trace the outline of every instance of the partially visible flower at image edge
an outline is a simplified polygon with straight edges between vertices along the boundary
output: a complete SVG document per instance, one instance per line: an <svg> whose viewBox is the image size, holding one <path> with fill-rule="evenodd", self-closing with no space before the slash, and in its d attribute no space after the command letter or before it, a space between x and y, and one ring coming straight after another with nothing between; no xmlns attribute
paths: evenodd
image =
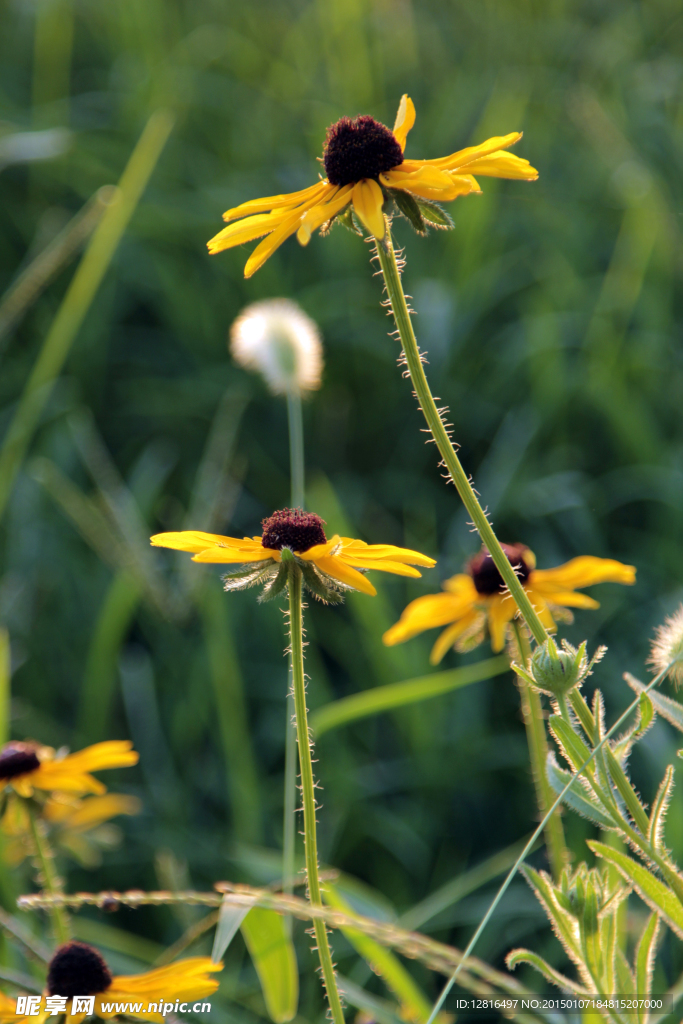
<svg viewBox="0 0 683 1024"><path fill-rule="evenodd" d="M230 335L230 350L236 362L245 368L262 374L270 391L277 395L302 394L320 388L323 365L322 345L317 325L294 301L284 298L274 298L253 303L242 310L231 326Z"/></svg>
<svg viewBox="0 0 683 1024"><path fill-rule="evenodd" d="M64 996L68 1000L66 1014L71 1024L79 1024L86 1017L86 1013L71 1013L73 996L95 996L94 1017L109 1019L122 1014L115 1004L142 1004L145 1008L135 1011L129 1008L124 1016L165 1024L163 1013L146 1010L148 1003L170 1003L200 1000L215 992L220 982L210 975L223 969L223 963L214 963L209 957L189 957L137 975L113 976L108 966L99 952L88 944L74 941L61 946L55 952L49 964L45 996ZM34 1018L16 1016L16 1001L0 994L0 1022L12 1022L18 1019L29 1020ZM104 1008L108 1004L114 1004L114 1008Z"/></svg>
<svg viewBox="0 0 683 1024"><path fill-rule="evenodd" d="M345 590L356 590L369 595L376 595L376 590L363 573L369 570L378 570L408 577L420 577L421 573L412 566L433 567L435 560L412 550L381 544L369 545L362 541L336 535L327 541L324 530L324 522L319 516L296 509L282 509L263 520L263 532L261 537L239 539L195 531L157 534L151 538L152 545L192 553L195 562L221 564L238 563L244 565L243 569L224 577L225 590L237 590L260 584L265 584L264 597L269 600L283 591L287 582L287 561L281 553L285 550L289 551L302 573L304 584L310 592L323 601L338 601Z"/></svg>
<svg viewBox="0 0 683 1024"><path fill-rule="evenodd" d="M503 650L507 625L516 616L517 608L512 596L504 590L503 580L486 548L468 562L467 574L458 574L443 582L444 593L422 596L411 602L404 610L399 621L384 634L384 643L391 647L432 628L447 626L434 645L430 658L432 664L439 663L449 649L468 650L482 642L487 624L493 650L497 652ZM597 608L600 604L588 595L576 593L576 589L606 582L614 582L629 585L635 584L636 568L614 560L587 556L579 556L560 566L549 569L536 569L536 559L530 549L520 544L504 545L503 550L514 568L545 628L551 632L556 630L555 618L566 620L571 618L570 608Z"/></svg>
<svg viewBox="0 0 683 1024"><path fill-rule="evenodd" d="M654 672L658 674L668 669L668 675L677 687L683 683L683 604L671 616L666 618L664 624L657 627L655 638L651 646L651 652L648 661Z"/></svg>
<svg viewBox="0 0 683 1024"><path fill-rule="evenodd" d="M412 221L417 216L433 226L444 227L453 225L432 202L449 202L460 196L481 191L475 175L533 181L539 174L525 159L503 152L523 136L518 132L494 138L444 157L426 160L404 158L407 135L415 122L416 114L412 100L405 94L401 100L393 131L371 117L343 118L328 128L322 161L328 177L313 185L297 192L248 201L225 212L223 218L229 224L208 242L209 253L214 254L266 235L246 262L245 277L251 277L284 241L295 232L301 245L307 245L312 234L319 227L326 231L335 219L353 215L372 236L381 242L386 232L384 209L387 200L393 198L399 210Z"/></svg>
<svg viewBox="0 0 683 1024"><path fill-rule="evenodd" d="M111 741L95 744L75 753L61 756L52 748L30 743L11 741L0 750L0 789L4 786L12 787L20 796L27 798L33 795L34 790L53 792L68 792L78 794L90 793L101 794L106 792L106 786L91 775L93 771L136 765L140 757L133 749L130 741Z"/></svg>

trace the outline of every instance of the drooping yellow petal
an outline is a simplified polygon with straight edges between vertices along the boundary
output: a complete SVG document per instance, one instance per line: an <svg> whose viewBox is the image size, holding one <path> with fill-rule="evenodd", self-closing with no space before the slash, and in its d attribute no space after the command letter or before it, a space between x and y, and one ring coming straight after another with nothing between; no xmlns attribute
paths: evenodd
<svg viewBox="0 0 683 1024"><path fill-rule="evenodd" d="M164 1017L162 1012L146 1011L149 1002L172 1003L179 1001L196 1001L211 995L218 987L218 981L209 975L222 969L223 963L214 964L208 957L194 957L177 961L165 967L149 971L139 975L115 976L107 990L96 997L95 1014L107 1020L122 1012L116 1009L116 1004L142 1002L145 1009L138 1012L128 1011L128 1015L145 1020L151 1020L163 1024Z"/></svg>
<svg viewBox="0 0 683 1024"><path fill-rule="evenodd" d="M284 194L247 201L235 208L230 209L223 214L223 219L228 222L240 217L245 217L249 215L282 208L292 208L307 202L310 198L323 196L327 190L334 189L327 181L320 181L302 190L288 194Z"/></svg>
<svg viewBox="0 0 683 1024"><path fill-rule="evenodd" d="M433 665L439 664L447 652L466 631L480 620L483 624L485 614L477 610L473 610L460 620L449 627L440 634L435 643L430 654L430 663Z"/></svg>
<svg viewBox="0 0 683 1024"><path fill-rule="evenodd" d="M163 533L152 536L149 542L154 546L163 547L193 553L198 553L213 545L219 545L223 547L230 547L243 548L250 538L239 539L197 531L180 531Z"/></svg>
<svg viewBox="0 0 683 1024"><path fill-rule="evenodd" d="M407 135L415 123L416 117L416 112L413 102L407 94L404 94L401 99L398 110L393 130L393 133L400 145L402 150L405 150Z"/></svg>
<svg viewBox="0 0 683 1024"><path fill-rule="evenodd" d="M454 170L466 167L470 163L476 160L489 155L499 150L507 149L522 138L522 133L514 132L502 137L493 137L476 146L468 147L445 157L424 161L442 169Z"/></svg>
<svg viewBox="0 0 683 1024"><path fill-rule="evenodd" d="M224 548L217 545L206 549L194 555L192 560L199 563L208 564L233 564L262 561L274 558L276 553L278 557L274 560L279 560L279 553L263 547L260 543L256 545L253 541L241 548Z"/></svg>
<svg viewBox="0 0 683 1024"><path fill-rule="evenodd" d="M98 780L93 777L89 772L118 767L132 766L138 762L139 756L132 748L131 741L106 741L60 759L43 761L39 768L27 774L26 779L32 787L40 790L103 794L107 788ZM18 778L14 783L14 788L17 789Z"/></svg>
<svg viewBox="0 0 683 1024"><path fill-rule="evenodd" d="M335 548L341 548L343 541L339 535L334 535L331 539L322 544L315 545L304 552L298 553L299 557L307 561L315 561L320 557L328 556Z"/></svg>
<svg viewBox="0 0 683 1024"><path fill-rule="evenodd" d="M449 189L452 184L452 179L450 174L436 167L421 162L413 161L409 163L418 165L414 167L406 168L407 161L398 167L383 173L380 177L383 183L390 187L410 189L414 184L439 189Z"/></svg>
<svg viewBox="0 0 683 1024"><path fill-rule="evenodd" d="M385 221L382 209L384 201L382 191L378 183L371 179L363 179L355 185L352 193L354 210L366 229L378 240L383 240L385 232Z"/></svg>
<svg viewBox="0 0 683 1024"><path fill-rule="evenodd" d="M275 213L261 214L241 220L229 225L207 242L208 251L212 255L271 233L277 228L291 212L286 210Z"/></svg>
<svg viewBox="0 0 683 1024"><path fill-rule="evenodd" d="M313 207L304 217L297 233L297 239L302 246L307 245L314 231L333 217L351 202L352 184L345 186L328 202Z"/></svg>
<svg viewBox="0 0 683 1024"><path fill-rule="evenodd" d="M635 582L636 568L611 559L604 559L591 556L579 556L554 569L534 570L529 579L530 586L548 596L552 596L553 592L585 587L604 582L614 582L632 586Z"/></svg>
<svg viewBox="0 0 683 1024"><path fill-rule="evenodd" d="M427 567L432 567L436 564L436 560L419 552L390 545L368 545L363 542L350 540L342 537L342 555L348 561L357 556L365 560L375 560L388 559L394 562L419 565Z"/></svg>
<svg viewBox="0 0 683 1024"><path fill-rule="evenodd" d="M422 574L410 565L388 559L366 559L355 556L349 558L342 552L338 558L348 565L365 569L389 572L398 575L414 578L420 578Z"/></svg>
<svg viewBox="0 0 683 1024"><path fill-rule="evenodd" d="M84 831L90 829L119 815L138 815L142 808L142 803L137 797L121 794L109 793L101 796L94 796L80 802L79 806L61 819L68 831ZM51 814L47 813L48 819Z"/></svg>
<svg viewBox="0 0 683 1024"><path fill-rule="evenodd" d="M363 593L373 596L377 593L375 588L364 575L334 556L324 556L315 559L315 563L323 572Z"/></svg>
<svg viewBox="0 0 683 1024"><path fill-rule="evenodd" d="M513 599L508 595L503 596L495 595L487 601L488 609L488 621L492 650L497 653L503 649L505 640L505 629L507 625L515 616L517 607Z"/></svg>
<svg viewBox="0 0 683 1024"><path fill-rule="evenodd" d="M446 593L425 595L414 600L407 605L398 621L383 635L383 642L390 647L409 639L428 629L434 628L457 622L471 613L475 609L476 593L470 594L464 592L458 595Z"/></svg>
<svg viewBox="0 0 683 1024"><path fill-rule="evenodd" d="M311 207L317 203L315 199L289 213L283 222L254 249L245 266L244 276L248 279L263 265L272 254L284 241L298 230L304 214Z"/></svg>
<svg viewBox="0 0 683 1024"><path fill-rule="evenodd" d="M450 594L466 597L473 602L479 599L472 577L468 574L460 573L442 582L442 588Z"/></svg>
<svg viewBox="0 0 683 1024"><path fill-rule="evenodd" d="M528 161L513 154L498 151L476 160L466 165L468 173L509 179L533 181L538 178L538 172Z"/></svg>

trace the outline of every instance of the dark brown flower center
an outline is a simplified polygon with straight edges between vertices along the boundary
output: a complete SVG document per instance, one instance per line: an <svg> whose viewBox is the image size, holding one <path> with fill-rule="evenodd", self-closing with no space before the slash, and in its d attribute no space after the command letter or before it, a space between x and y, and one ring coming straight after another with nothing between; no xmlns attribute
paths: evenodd
<svg viewBox="0 0 683 1024"><path fill-rule="evenodd" d="M379 174L389 170L403 162L403 152L396 138L388 128L370 116L364 115L353 119L344 117L328 128L323 153L324 167L330 184L342 186L366 178L377 179Z"/></svg>
<svg viewBox="0 0 683 1024"><path fill-rule="evenodd" d="M12 742L5 745L0 752L0 779L10 779L33 771L41 765L34 748L28 744L19 742Z"/></svg>
<svg viewBox="0 0 683 1024"><path fill-rule="evenodd" d="M482 595L488 596L503 592L505 588L505 584L488 550L484 547L479 554L470 560L467 566L467 570L471 575L477 592ZM508 545L503 543L501 547L523 585L528 581L533 566L525 557L529 549L521 544Z"/></svg>
<svg viewBox="0 0 683 1024"><path fill-rule="evenodd" d="M47 990L50 995L58 995L70 999L78 995L94 995L104 992L112 983L112 975L106 963L98 951L88 944L73 941L59 947L50 961L47 979Z"/></svg>
<svg viewBox="0 0 683 1024"><path fill-rule="evenodd" d="M324 521L318 516L312 513L307 513L299 508L291 509L287 508L276 512L262 521L263 532L262 539L262 547L278 550L286 547L295 552L305 552L315 545L327 543L324 528Z"/></svg>

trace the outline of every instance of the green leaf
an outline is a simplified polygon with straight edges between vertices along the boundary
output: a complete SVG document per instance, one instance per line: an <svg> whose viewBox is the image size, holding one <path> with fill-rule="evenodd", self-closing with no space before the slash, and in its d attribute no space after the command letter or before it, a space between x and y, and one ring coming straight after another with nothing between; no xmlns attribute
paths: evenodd
<svg viewBox="0 0 683 1024"><path fill-rule="evenodd" d="M558 766L553 752L549 752L546 764L546 776L555 793L559 795L572 778L576 778L575 785L563 796L563 803L577 813L603 828L613 828L615 824L598 803L587 794L578 777Z"/></svg>
<svg viewBox="0 0 683 1024"><path fill-rule="evenodd" d="M408 220L416 232L421 235L426 234L426 225L416 199L409 193L401 189L389 190L392 197L402 215Z"/></svg>
<svg viewBox="0 0 683 1024"><path fill-rule="evenodd" d="M613 864L626 880L632 883L639 895L654 911L660 915L679 938L683 938L683 906L672 890L656 877L645 867L626 855L597 841L588 841L589 846L595 854Z"/></svg>
<svg viewBox="0 0 683 1024"><path fill-rule="evenodd" d="M580 996L588 995L588 990L560 973L553 968L540 956L524 948L511 951L506 958L506 964L509 969L514 969L519 963L527 963L541 973L546 979L562 990Z"/></svg>
<svg viewBox="0 0 683 1024"><path fill-rule="evenodd" d="M444 694L509 671L509 662L504 655L459 668L431 674L404 681L376 687L331 703L316 710L310 716L311 729L317 737L330 730L356 720Z"/></svg>
<svg viewBox="0 0 683 1024"><path fill-rule="evenodd" d="M405 1020L417 1023L428 1020L431 1010L430 1002L404 966L392 952L372 938L355 929L342 927L342 932L353 947L366 961L375 973L380 976L401 1005L401 1017ZM349 913L352 909L335 888L328 883L324 887L324 895L327 903L339 910Z"/></svg>
<svg viewBox="0 0 683 1024"><path fill-rule="evenodd" d="M597 872L591 871L587 876L580 923L581 944L585 963L593 979L599 988L602 979L603 969L601 950L599 921L598 916L600 901Z"/></svg>
<svg viewBox="0 0 683 1024"><path fill-rule="evenodd" d="M611 777L629 812L643 836L647 836L649 828L649 821L646 813L631 783L609 745L606 744L603 748L608 769Z"/></svg>
<svg viewBox="0 0 683 1024"><path fill-rule="evenodd" d="M536 871L528 866L524 866L520 869L531 886L542 905L549 919L554 932L575 964L583 964L583 958L578 939L578 932L576 918L565 906L566 898L560 903L560 891L553 885L552 881L546 873Z"/></svg>
<svg viewBox="0 0 683 1024"><path fill-rule="evenodd" d="M430 225L441 229L448 230L453 229L455 225L453 220L450 215L439 205L422 198L416 197L416 203L425 221Z"/></svg>
<svg viewBox="0 0 683 1024"><path fill-rule="evenodd" d="M654 849L659 850L663 847L664 839L664 824L674 784L674 774L673 765L668 765L663 779L652 807L647 837Z"/></svg>
<svg viewBox="0 0 683 1024"><path fill-rule="evenodd" d="M253 907L241 923L241 931L258 975L269 1016L276 1024L281 1024L292 1019L296 1014L298 1003L298 970L293 944L287 930L284 917L275 911L259 907Z"/></svg>
<svg viewBox="0 0 683 1024"><path fill-rule="evenodd" d="M237 906L224 899L220 906L218 922L214 936L211 958L215 964L221 961L227 949L242 923L251 908L250 906Z"/></svg>
<svg viewBox="0 0 683 1024"><path fill-rule="evenodd" d="M352 232L362 237L363 236L363 232L360 228L356 219L353 214L353 210L351 205L349 205L340 213L333 218L333 222L337 222Z"/></svg>
<svg viewBox="0 0 683 1024"><path fill-rule="evenodd" d="M654 707L655 711L668 721L676 728L683 733L683 705L676 701L663 695L656 690L652 689L648 695ZM624 678L628 684L636 693L641 694L645 690L645 686L638 680L629 673L625 673Z"/></svg>
<svg viewBox="0 0 683 1024"><path fill-rule="evenodd" d="M644 928L636 950L634 961L635 971L635 991L641 997L649 998L651 991L657 942L659 930L659 916L654 912L648 920ZM642 1011L640 1018L642 1024L646 1021L648 1015L646 1011Z"/></svg>

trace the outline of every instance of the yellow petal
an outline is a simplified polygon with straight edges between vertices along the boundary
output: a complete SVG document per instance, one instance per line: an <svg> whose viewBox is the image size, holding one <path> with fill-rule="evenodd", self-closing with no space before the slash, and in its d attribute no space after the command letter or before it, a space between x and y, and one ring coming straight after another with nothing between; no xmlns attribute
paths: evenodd
<svg viewBox="0 0 683 1024"><path fill-rule="evenodd" d="M369 545L354 541L349 544L346 538L342 538L342 556L352 564L356 563L352 560L357 557L367 560L377 561L387 559L393 562L400 562L408 564L415 564L427 567L432 567L436 564L436 560L415 551L390 545Z"/></svg>
<svg viewBox="0 0 683 1024"><path fill-rule="evenodd" d="M212 255L271 233L276 229L291 212L286 210L282 212L261 214L241 220L229 225L207 242L208 251Z"/></svg>
<svg viewBox="0 0 683 1024"><path fill-rule="evenodd" d="M468 574L457 574L442 583L443 589L449 593L456 595L466 595L473 602L477 600L478 596L472 577Z"/></svg>
<svg viewBox="0 0 683 1024"><path fill-rule="evenodd" d="M386 645L391 646L409 639L426 630L460 621L474 610L475 591L473 596L466 593L459 595L445 593L425 595L416 599L406 606L398 622L385 632L382 640Z"/></svg>
<svg viewBox="0 0 683 1024"><path fill-rule="evenodd" d="M579 556L562 565L552 569L534 570L529 580L530 586L548 596L557 591L585 587L604 582L613 582L629 585L635 584L636 567L610 559L604 559L591 556Z"/></svg>
<svg viewBox="0 0 683 1024"><path fill-rule="evenodd" d="M192 561L204 564L234 564L263 561L274 558L274 551L252 542L248 545L244 545L241 549L216 546L206 549L194 555ZM277 552L278 558L279 562L279 552Z"/></svg>
<svg viewBox="0 0 683 1024"><path fill-rule="evenodd" d="M297 239L301 245L307 245L314 231L348 205L351 200L351 193L354 185L346 185L329 201L316 206L305 215L297 234Z"/></svg>
<svg viewBox="0 0 683 1024"><path fill-rule="evenodd" d="M407 577L416 578L421 578L421 573L410 565L400 562L387 559L373 559L369 558L365 559L355 556L348 558L342 552L338 558L348 565L371 570L383 571Z"/></svg>
<svg viewBox="0 0 683 1024"><path fill-rule="evenodd" d="M506 625L514 618L517 608L515 603L510 596L500 597L496 594L488 601L488 622L492 648L495 653L502 650L504 646Z"/></svg>
<svg viewBox="0 0 683 1024"><path fill-rule="evenodd" d="M226 547L237 547L241 548L245 546L245 539L240 539L196 531L183 531L179 532L171 532L158 534L151 537L151 545L193 553L197 553L213 545L218 545Z"/></svg>
<svg viewBox="0 0 683 1024"><path fill-rule="evenodd" d="M363 593L373 596L378 592L365 576L343 562L336 556L323 556L315 560L315 564L325 573Z"/></svg>
<svg viewBox="0 0 683 1024"><path fill-rule="evenodd" d="M355 212L368 231L378 240L383 240L385 232L385 222L382 210L383 202L383 195L380 186L373 179L363 179L356 184L353 190L353 203Z"/></svg>
<svg viewBox="0 0 683 1024"><path fill-rule="evenodd" d="M400 145L402 150L405 150L407 135L415 123L416 115L414 104L408 95L404 94L401 99L398 110L393 130L393 133Z"/></svg>
<svg viewBox="0 0 683 1024"><path fill-rule="evenodd" d="M532 181L538 179L538 171L530 165L529 161L511 154L500 151L467 164L468 173L502 178Z"/></svg>
<svg viewBox="0 0 683 1024"><path fill-rule="evenodd" d="M320 557L328 556L333 550L341 545L344 540L338 535L334 535L331 539L323 544L315 545L306 551L298 553L298 557L308 561L315 561Z"/></svg>
<svg viewBox="0 0 683 1024"><path fill-rule="evenodd" d="M226 221L230 221L239 217L244 217L248 215L281 208L292 208L306 202L314 196L318 197L324 193L326 189L332 188L327 181L319 182L302 190L288 194L282 194L248 201L225 212L222 217Z"/></svg>
<svg viewBox="0 0 683 1024"><path fill-rule="evenodd" d="M449 189L452 184L452 178L447 172L423 162L411 161L411 168L406 168L407 161L398 167L386 172L380 176L382 181L390 187L410 189L413 184L440 189ZM415 163L417 167L412 168Z"/></svg>
<svg viewBox="0 0 683 1024"><path fill-rule="evenodd" d="M465 167L472 162L500 150L507 149L522 138L522 133L514 132L502 137L494 137L476 146L468 147L442 158L437 158L428 162L443 169L455 170Z"/></svg>
<svg viewBox="0 0 683 1024"><path fill-rule="evenodd" d="M472 611L465 617L442 632L433 646L430 656L430 663L434 665L439 664L448 650L452 647L459 638L465 631L476 623L478 618L483 621L483 614L479 611Z"/></svg>

